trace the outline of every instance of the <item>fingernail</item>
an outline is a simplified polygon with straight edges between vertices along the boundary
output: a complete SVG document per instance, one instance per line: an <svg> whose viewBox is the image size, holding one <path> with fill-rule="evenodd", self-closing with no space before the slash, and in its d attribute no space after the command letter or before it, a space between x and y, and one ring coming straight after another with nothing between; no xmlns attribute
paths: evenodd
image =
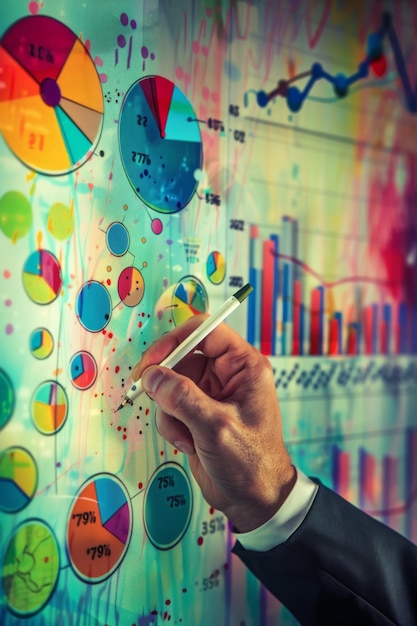
<svg viewBox="0 0 417 626"><path fill-rule="evenodd" d="M173 443L175 448L176 448L183 453L189 456L194 455L195 451L194 447L184 442L178 441Z"/></svg>
<svg viewBox="0 0 417 626"><path fill-rule="evenodd" d="M144 390L148 393L153 394L156 390L160 381L163 376L162 372L157 368L149 368L142 374L142 382Z"/></svg>

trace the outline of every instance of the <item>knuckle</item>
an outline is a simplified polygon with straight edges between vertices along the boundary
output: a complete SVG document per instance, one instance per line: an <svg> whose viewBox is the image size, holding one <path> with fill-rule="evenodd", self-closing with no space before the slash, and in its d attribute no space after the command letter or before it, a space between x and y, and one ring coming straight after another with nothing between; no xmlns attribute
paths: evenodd
<svg viewBox="0 0 417 626"><path fill-rule="evenodd" d="M190 382L187 378L183 377L174 382L173 395L173 399L174 407L180 412L185 410L189 412L197 409L198 402L196 400L195 395L191 393L191 386Z"/></svg>

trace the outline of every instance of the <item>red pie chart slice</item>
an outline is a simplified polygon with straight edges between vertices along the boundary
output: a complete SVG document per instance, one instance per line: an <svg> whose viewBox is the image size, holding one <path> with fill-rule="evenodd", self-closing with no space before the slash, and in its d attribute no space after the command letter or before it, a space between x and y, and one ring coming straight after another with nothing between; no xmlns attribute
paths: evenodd
<svg viewBox="0 0 417 626"><path fill-rule="evenodd" d="M161 138L165 137L165 128L171 104L174 87L174 84L156 76L141 83L142 89L148 104L154 116L155 120L160 132Z"/></svg>
<svg viewBox="0 0 417 626"><path fill-rule="evenodd" d="M27 16L11 27L3 36L1 44L39 84L47 77L56 80L76 40L75 34L59 21L47 16Z"/></svg>
<svg viewBox="0 0 417 626"><path fill-rule="evenodd" d="M88 352L84 351L80 351L73 356L70 362L70 375L73 386L77 389L81 391L89 389L95 382L97 377L97 365L93 356Z"/></svg>
<svg viewBox="0 0 417 626"><path fill-rule="evenodd" d="M0 66L2 69L0 85L0 103L7 102L11 103L15 100L32 96L39 95L39 85L35 79L26 72L23 68L4 48L0 46ZM3 115L0 118L0 127L2 128L7 125L8 121ZM5 108L0 108L1 113L6 113Z"/></svg>

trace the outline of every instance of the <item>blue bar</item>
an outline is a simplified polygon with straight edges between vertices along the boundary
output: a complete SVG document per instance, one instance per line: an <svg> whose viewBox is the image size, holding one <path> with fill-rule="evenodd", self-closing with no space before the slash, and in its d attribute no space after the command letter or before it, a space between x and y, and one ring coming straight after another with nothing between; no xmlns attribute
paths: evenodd
<svg viewBox="0 0 417 626"><path fill-rule="evenodd" d="M290 272L290 268L288 263L284 263L283 272L283 323L290 321L290 305L289 290Z"/></svg>
<svg viewBox="0 0 417 626"><path fill-rule="evenodd" d="M383 317L383 321L385 322L386 328L387 353L388 355L391 351L390 349L392 338L391 340L392 326L392 306L389 304L384 304L382 313Z"/></svg>
<svg viewBox="0 0 417 626"><path fill-rule="evenodd" d="M304 354L304 324L305 314L304 303L300 303L299 313L300 317L299 332L299 354L300 356Z"/></svg>
<svg viewBox="0 0 417 626"><path fill-rule="evenodd" d="M281 354L286 356L286 332L288 332L287 323L289 320L289 312L290 306L289 293L290 271L289 263L285 262L283 268L282 304L283 310L282 317L283 315L282 323L281 346Z"/></svg>
<svg viewBox="0 0 417 626"><path fill-rule="evenodd" d="M378 305L373 303L372 308L372 313L373 311L372 320L372 354L376 354L378 350Z"/></svg>
<svg viewBox="0 0 417 626"><path fill-rule="evenodd" d="M250 344L255 345L255 329L257 320L256 319L256 298L248 298L248 305L247 328L247 339ZM252 267L250 267L249 272L249 281L256 293L259 287L256 270Z"/></svg>

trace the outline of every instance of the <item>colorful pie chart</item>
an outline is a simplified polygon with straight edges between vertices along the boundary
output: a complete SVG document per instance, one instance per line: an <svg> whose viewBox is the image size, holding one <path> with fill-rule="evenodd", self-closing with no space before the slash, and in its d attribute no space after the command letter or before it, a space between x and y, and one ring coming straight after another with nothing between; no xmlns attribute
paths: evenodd
<svg viewBox="0 0 417 626"><path fill-rule="evenodd" d="M31 406L31 417L37 429L42 433L46 435L54 434L61 429L66 420L68 412L68 400L64 389L60 384L55 381L45 381L38 386L33 395Z"/></svg>
<svg viewBox="0 0 417 626"><path fill-rule="evenodd" d="M84 351L80 351L73 356L70 362L70 375L73 386L77 389L82 391L90 388L96 380L97 376L97 365L93 356L88 352Z"/></svg>
<svg viewBox="0 0 417 626"><path fill-rule="evenodd" d="M30 350L33 356L38 359L41 360L45 359L50 356L53 350L54 344L53 338L50 332L45 328L36 328L32 333L30 337Z"/></svg>
<svg viewBox="0 0 417 626"><path fill-rule="evenodd" d="M60 291L62 285L61 268L55 256L47 250L40 249L32 252L25 262L23 269L23 286L29 298L36 303L41 304L48 304L54 301L57 297Z"/></svg>
<svg viewBox="0 0 417 626"><path fill-rule="evenodd" d="M79 577L88 582L100 582L112 574L120 564L128 547L132 529L132 515L130 499L124 485L116 478L109 474L99 474L88 480L81 488L74 500L69 514L67 528L67 549L72 567Z"/></svg>
<svg viewBox="0 0 417 626"><path fill-rule="evenodd" d="M218 285L223 281L225 277L226 267L224 256L218 251L214 251L207 257L206 268L207 276L211 283Z"/></svg>
<svg viewBox="0 0 417 626"><path fill-rule="evenodd" d="M204 286L199 279L194 276L187 276L182 278L174 288L171 300L172 313L175 325L179 325L189 318L196 314L202 313L206 313L208 309L208 297Z"/></svg>
<svg viewBox="0 0 417 626"><path fill-rule="evenodd" d="M119 139L122 162L127 176L133 188L143 202L153 209L161 213L174 213L184 208L194 195L197 184L195 173L202 165L202 146L199 125L191 104L179 88L169 80L161 76L149 76L140 79L130 87L123 101L119 122Z"/></svg>
<svg viewBox="0 0 417 626"><path fill-rule="evenodd" d="M0 510L7 513L14 513L21 510L30 502L34 495L36 489L38 477L37 467L34 459L28 451L20 447L9 447L0 454Z"/></svg>
<svg viewBox="0 0 417 626"><path fill-rule="evenodd" d="M101 83L95 66L84 44L66 25L48 16L37 15L25 17L14 23L3 36L0 43L0 65L2 69L2 79L0 83L0 129L6 142L17 157L31 169L46 174L59 174L71 171L80 166L91 154L100 135L104 110Z"/></svg>
<svg viewBox="0 0 417 626"><path fill-rule="evenodd" d="M118 281L118 293L121 300L126 306L133 307L140 303L143 297L145 288L144 281L142 274L136 267L128 267L123 270L120 275Z"/></svg>

